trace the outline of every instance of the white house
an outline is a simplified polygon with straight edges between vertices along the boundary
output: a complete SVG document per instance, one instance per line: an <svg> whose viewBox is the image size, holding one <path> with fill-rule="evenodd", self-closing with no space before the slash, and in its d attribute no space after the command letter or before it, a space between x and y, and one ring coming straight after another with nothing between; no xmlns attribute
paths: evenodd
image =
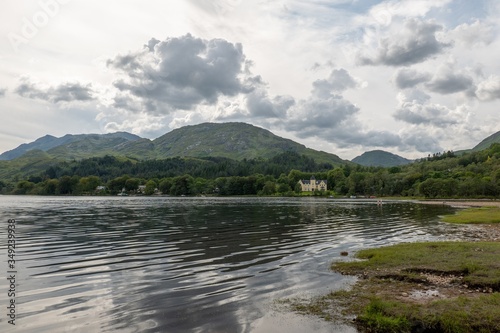
<svg viewBox="0 0 500 333"><path fill-rule="evenodd" d="M312 176L310 180L299 180L299 184L301 185L302 191L311 192L322 190L325 191L327 190L327 180L316 180L314 176Z"/></svg>

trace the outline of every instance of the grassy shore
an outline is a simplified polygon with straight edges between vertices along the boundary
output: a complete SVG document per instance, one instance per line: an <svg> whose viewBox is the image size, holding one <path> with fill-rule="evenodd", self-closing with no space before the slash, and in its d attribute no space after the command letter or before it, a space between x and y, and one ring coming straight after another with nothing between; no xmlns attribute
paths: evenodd
<svg viewBox="0 0 500 333"><path fill-rule="evenodd" d="M481 207L479 208L471 208L458 211L456 214L443 216L443 221L448 223L469 224L485 224L500 223L500 207Z"/></svg>
<svg viewBox="0 0 500 333"><path fill-rule="evenodd" d="M351 289L338 291L312 300L292 300L288 302L294 310L303 313L318 315L328 320L344 320L353 319L360 331L380 333L391 332L436 332L457 333L480 332L487 333L500 332L500 249L500 243L496 234L500 220L500 203L487 201L455 201L445 202L434 201L422 202L428 204L447 204L458 207L476 207L460 210L455 214L442 217L445 222L479 224L473 228L485 228L483 233L476 230L475 234L484 241L464 242L437 242L409 243L360 251L355 255L356 261L333 263L332 269L343 274L358 276L358 281Z"/></svg>
<svg viewBox="0 0 500 333"><path fill-rule="evenodd" d="M500 259L500 242L430 242L405 244L361 251L356 254L356 258L365 260L350 262L340 262L333 264L332 268L343 274L354 275L361 277L351 290L335 292L308 302L291 301L292 306L296 311L318 315L327 319L356 318L355 322L361 331L376 332L500 332ZM338 308L344 309L339 313Z"/></svg>

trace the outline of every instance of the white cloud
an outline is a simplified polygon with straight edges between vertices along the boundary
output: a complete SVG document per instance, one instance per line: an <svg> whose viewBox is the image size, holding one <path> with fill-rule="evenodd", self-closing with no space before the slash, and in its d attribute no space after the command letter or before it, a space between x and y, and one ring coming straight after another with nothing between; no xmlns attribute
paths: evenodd
<svg viewBox="0 0 500 333"><path fill-rule="evenodd" d="M492 101L496 99L500 99L500 77L496 75L492 75L487 79L483 81L478 84L477 89L475 93L477 97L481 100L486 101Z"/></svg>
<svg viewBox="0 0 500 333"><path fill-rule="evenodd" d="M1 133L12 133L9 123L26 130L32 140L46 134L64 135L62 130L99 132L114 129L128 130L153 137L179 126L206 121L244 121L263 126L328 151L355 155L373 147L395 149L417 156L424 149L451 148L455 145L464 148L497 130L500 93L498 54L500 49L499 28L500 5L494 0L472 2L444 0L359 1L287 0L276 2L263 2L232 0L168 2L152 0L145 4L129 1L107 1L87 0L85 4L73 1L62 7L44 28L14 55L7 38L0 40L0 96L0 106L6 121L0 127ZM0 31L4 36L40 9L35 3L25 6L13 2L7 5L9 14L0 24ZM0 148L10 149L22 139L12 134L12 140L2 138ZM97 66L98 59L109 59L109 66ZM402 90L406 99L404 103L395 99ZM28 75L24 82L18 79Z"/></svg>
<svg viewBox="0 0 500 333"><path fill-rule="evenodd" d="M386 37L379 38L377 50L367 50L358 55L358 62L363 65L406 66L419 63L437 56L451 45L440 41L436 38L436 33L442 30L443 26L433 21L424 21L412 18L405 21L403 29L399 32Z"/></svg>
<svg viewBox="0 0 500 333"><path fill-rule="evenodd" d="M114 86L121 92L115 100L115 106L126 107L132 100L140 102L141 111L157 114L167 114L177 110L188 110L193 109L199 104L215 104L220 95L231 96L252 91L256 78L245 77L245 58L241 44L234 44L222 39L203 40L189 35L175 38L169 38L163 41L153 40L148 43L146 48L138 52L116 57L108 62L109 66L117 70L119 74L124 74L124 78L114 82ZM136 102L132 109L138 108Z"/></svg>
<svg viewBox="0 0 500 333"><path fill-rule="evenodd" d="M495 39L495 28L493 24L480 21L481 20L476 20L472 23L464 23L459 25L448 33L453 40L457 41L467 47L471 47L483 45L488 45L492 43Z"/></svg>
<svg viewBox="0 0 500 333"><path fill-rule="evenodd" d="M469 111L466 105L461 105L453 109L451 109L446 106L429 102L430 96L423 94L414 92L413 96L402 93L398 95L399 106L394 114L395 119L411 124L418 125L426 125L435 127L444 128L453 125L463 124L468 119ZM417 98L413 97L417 94Z"/></svg>

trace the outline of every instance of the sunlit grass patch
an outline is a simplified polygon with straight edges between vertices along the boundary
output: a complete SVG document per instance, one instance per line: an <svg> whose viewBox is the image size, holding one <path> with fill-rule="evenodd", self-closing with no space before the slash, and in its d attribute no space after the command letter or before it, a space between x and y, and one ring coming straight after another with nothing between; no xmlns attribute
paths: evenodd
<svg viewBox="0 0 500 333"><path fill-rule="evenodd" d="M500 223L500 207L482 207L480 208L472 208L460 210L454 215L446 215L442 218L444 222L452 223L465 224L481 224L496 223Z"/></svg>
<svg viewBox="0 0 500 333"><path fill-rule="evenodd" d="M370 332L386 333L391 332L397 333L412 332L446 332L460 333L477 332L499 332L500 323L497 319L500 315L500 293L496 293L473 298L459 297L455 299L437 300L423 306L419 304L410 304L399 301L386 301L374 297L366 307L363 313L358 316L357 321Z"/></svg>

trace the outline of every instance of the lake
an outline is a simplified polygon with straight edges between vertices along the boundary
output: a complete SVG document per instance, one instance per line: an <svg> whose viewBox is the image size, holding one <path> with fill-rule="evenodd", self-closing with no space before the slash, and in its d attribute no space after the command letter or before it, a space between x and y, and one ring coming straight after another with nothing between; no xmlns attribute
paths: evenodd
<svg viewBox="0 0 500 333"><path fill-rule="evenodd" d="M3 226L0 231L0 306L0 332L7 332L221 332L357 332L354 328L292 313L280 307L277 300L296 297L311 297L349 286L355 279L329 271L329 264L335 260L348 260L357 249L411 241L447 239L460 236L461 227L439 223L439 215L454 212L451 207L387 201L381 206L370 200L335 200L323 198L242 198L104 197L56 197L0 196L0 217ZM16 327L9 324L6 308L12 298L8 296L7 237L9 219L15 219L16 243L15 283ZM349 257L340 256L342 251L349 251Z"/></svg>

